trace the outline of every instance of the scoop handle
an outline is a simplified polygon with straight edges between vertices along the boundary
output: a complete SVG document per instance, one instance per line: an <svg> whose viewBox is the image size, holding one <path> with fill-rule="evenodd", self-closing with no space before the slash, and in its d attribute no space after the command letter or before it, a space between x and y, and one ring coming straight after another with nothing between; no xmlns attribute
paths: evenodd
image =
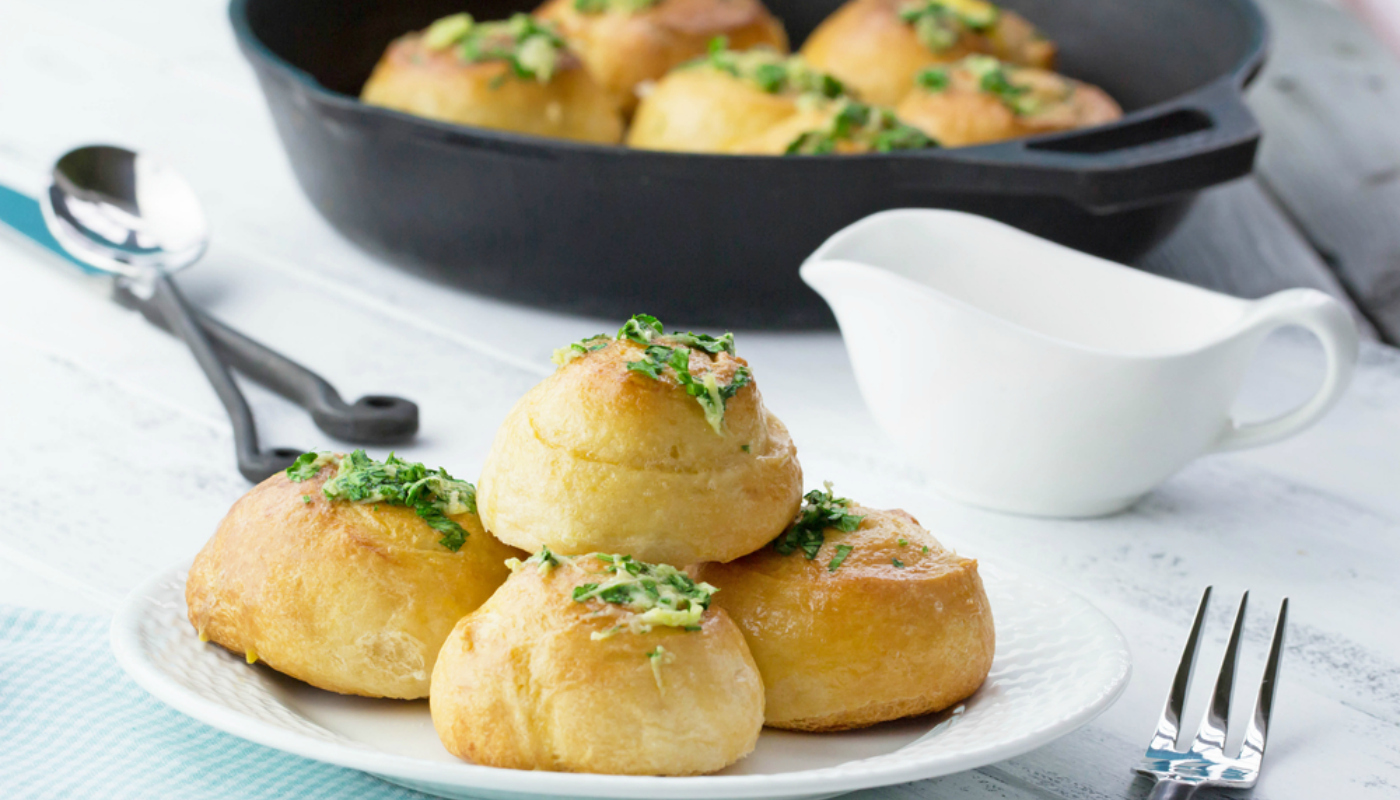
<svg viewBox="0 0 1400 800"><path fill-rule="evenodd" d="M233 431L238 468L241 474L250 481L258 483L291 465L302 451L288 448L277 448L264 452L259 449L255 422L245 398L194 316L193 310L167 274L157 274L152 277L153 300L171 329L185 341L195 359L207 377L229 416Z"/></svg>
<svg viewBox="0 0 1400 800"><path fill-rule="evenodd" d="M318 427L332 437L349 442L373 444L393 444L411 439L419 429L419 408L413 401L394 396L368 395L348 405L330 383L306 367L250 338L195 308L190 308L191 315L226 364L267 388L307 409ZM115 293L117 301L142 313L148 320L170 331L165 317L151 300L144 299L120 283Z"/></svg>
<svg viewBox="0 0 1400 800"><path fill-rule="evenodd" d="M1275 329L1288 326L1302 327L1317 337L1323 348L1326 359L1326 370L1321 386L1310 399L1295 409L1271 420L1248 423L1233 423L1214 447L1215 452L1257 447L1287 438L1314 424L1338 401L1350 382L1359 352L1359 338L1355 324L1347 310L1337 301L1324 293L1313 289L1293 289L1277 293L1259 301L1253 312L1256 318L1254 326L1260 337Z"/></svg>

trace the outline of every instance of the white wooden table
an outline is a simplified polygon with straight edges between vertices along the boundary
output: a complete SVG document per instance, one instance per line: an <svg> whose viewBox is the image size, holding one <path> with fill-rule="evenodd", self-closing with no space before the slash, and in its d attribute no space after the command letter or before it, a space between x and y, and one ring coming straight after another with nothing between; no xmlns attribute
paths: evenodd
<svg viewBox="0 0 1400 800"><path fill-rule="evenodd" d="M930 493L916 470L895 455L864 410L836 334L741 334L739 341L771 406L792 429L810 484L826 479L869 505L903 506L969 555L1065 583L1097 603L1128 635L1136 663L1134 680L1115 708L1081 731L1029 755L966 774L868 793L882 797L1141 798L1148 786L1128 772L1152 728L1201 587L1255 591L1243 681L1255 681L1262 667L1267 617L1284 594L1294 598L1292 633L1261 798L1400 797L1400 403L1400 351L1367 343L1354 387L1335 413L1314 429L1280 446L1200 460L1124 516L1090 522L1052 522L996 515L957 506ZM156 0L137 6L89 0L5 0L0 27L0 183L35 193L52 158L74 144L111 140L158 153L188 175L205 201L216 239L207 259L180 280L191 298L231 324L323 372L348 398L379 391L412 397L423 408L423 434L404 454L470 477L476 474L497 424L517 397L547 371L552 348L618 323L553 315L441 289L374 262L334 235L298 192L250 74L235 53L220 0ZM0 603L101 613L145 575L193 554L246 485L233 468L230 430L210 389L179 343L89 290L67 268L27 243L0 235L0 486ZM1357 271L1339 281L1311 246L1346 215L1289 220L1277 206L1306 182L1296 165L1266 145L1263 175L1208 193L1181 232L1144 263L1148 269L1251 296L1291 285L1315 285L1342 295L1375 260L1334 260ZM1271 413L1307 396L1320 372L1320 355L1304 337L1284 335L1268 343L1238 404L1246 417ZM1307 121L1288 116L1285 87L1345 79L1319 54L1288 60L1279 54L1255 100L1268 128L1283 117L1281 145L1308 134ZM299 409L250 386L266 443L310 448L330 445ZM1270 0L1285 27L1281 48L1319 13L1346 38L1356 32L1313 0ZM1204 663L1210 665L1223 647L1226 608L1219 605ZM1315 191L1351 199L1335 170ZM1385 330L1390 307L1377 304L1364 313ZM1347 135L1395 138L1392 127ZM1371 222L1398 211L1368 210Z"/></svg>

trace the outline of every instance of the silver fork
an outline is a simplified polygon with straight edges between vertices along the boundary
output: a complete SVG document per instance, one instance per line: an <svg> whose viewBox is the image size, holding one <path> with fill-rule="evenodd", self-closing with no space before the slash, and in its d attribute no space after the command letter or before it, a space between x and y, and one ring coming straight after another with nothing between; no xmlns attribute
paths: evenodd
<svg viewBox="0 0 1400 800"><path fill-rule="evenodd" d="M1230 757L1224 751L1240 639L1248 596L1245 591L1236 617L1209 707L1194 741L1184 750L1177 748L1181 716L1190 684L1204 620L1211 596L1211 587L1206 587L1158 726L1143 758L1134 770L1157 779L1148 800L1189 800L1201 786L1248 788L1255 786L1260 773L1284 641L1288 604L1287 597L1282 601L1254 711L1238 756Z"/></svg>

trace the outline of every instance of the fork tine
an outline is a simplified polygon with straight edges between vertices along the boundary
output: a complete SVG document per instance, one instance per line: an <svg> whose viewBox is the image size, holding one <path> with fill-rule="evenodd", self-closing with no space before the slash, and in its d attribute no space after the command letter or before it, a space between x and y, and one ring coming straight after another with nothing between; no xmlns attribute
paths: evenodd
<svg viewBox="0 0 1400 800"><path fill-rule="evenodd" d="M1264 672L1254 710L1241 750L1241 759L1251 762L1255 770L1259 769L1264 751L1284 644L1289 599L1284 598L1281 604Z"/></svg>
<svg viewBox="0 0 1400 800"><path fill-rule="evenodd" d="M1222 750L1225 744L1234 680L1238 662L1238 647L1244 622L1249 592L1245 591L1242 598L1227 646L1208 711L1191 749L1195 752L1211 749Z"/></svg>
<svg viewBox="0 0 1400 800"><path fill-rule="evenodd" d="M1150 750L1169 750L1174 748L1180 731L1180 720L1192 675L1196 656L1213 587L1208 586L1204 591L1169 694L1155 733L1149 746Z"/></svg>

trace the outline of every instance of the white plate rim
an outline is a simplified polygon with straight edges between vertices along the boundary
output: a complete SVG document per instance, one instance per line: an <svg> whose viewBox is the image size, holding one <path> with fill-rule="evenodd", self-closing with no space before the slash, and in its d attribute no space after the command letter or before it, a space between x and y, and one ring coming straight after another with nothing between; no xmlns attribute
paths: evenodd
<svg viewBox="0 0 1400 800"><path fill-rule="evenodd" d="M915 759L853 774L840 772L840 766L775 774L667 777L610 775L506 769L465 763L442 763L323 741L243 714L165 677L159 667L143 656L138 629L149 600L157 588L187 572L191 562L186 560L143 581L122 600L113 616L109 639L118 664L145 691L187 716L245 740L316 761L372 774L389 780L521 794L595 798L669 798L689 800L723 797L831 796L864 789L916 781L974 769L1032 751L1087 724L1111 706L1125 690L1132 673L1132 660L1125 637L1111 619L1077 593L1061 586L1030 581L1009 570L997 568L999 578L1040 585L1065 596L1102 620L1113 634L1122 656L1121 670L1092 702L1022 735L994 745Z"/></svg>

